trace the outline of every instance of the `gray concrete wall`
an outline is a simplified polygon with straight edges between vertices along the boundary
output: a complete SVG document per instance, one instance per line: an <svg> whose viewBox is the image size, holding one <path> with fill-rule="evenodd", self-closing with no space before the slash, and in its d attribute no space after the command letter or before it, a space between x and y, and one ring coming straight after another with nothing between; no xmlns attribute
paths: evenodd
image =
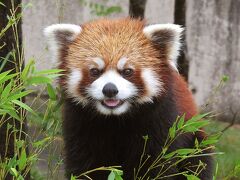
<svg viewBox="0 0 240 180"><path fill-rule="evenodd" d="M36 60L36 64L38 69L45 69L51 67L49 56L45 49L46 45L43 35L43 29L47 26L56 23L66 23L81 24L87 21L97 18L97 16L91 13L91 8L82 4L79 0L40 0L42 1L36 0L23 0L23 3L27 3L31 2L32 7L28 8L24 10L23 19L23 35L25 50L25 55L26 61L29 61L32 57ZM116 5L121 6L123 11L117 14L112 14L111 17L125 17L128 13L128 9L124 7L128 7L128 1L114 0L106 2L106 6ZM107 1L100 1L94 0L100 3Z"/></svg>
<svg viewBox="0 0 240 180"><path fill-rule="evenodd" d="M209 106L207 109L213 110L217 113L221 113L219 117L223 120L230 120L235 112L240 111L240 35L240 1L232 0L198 0L196 1L188 0L187 21L187 37L188 51L190 59L190 70L189 79L191 88L196 90L195 97L199 106L209 102ZM215 92L215 90L223 75L228 75L230 79L226 85Z"/></svg>
<svg viewBox="0 0 240 180"><path fill-rule="evenodd" d="M173 23L174 21L174 0L147 0L146 8L145 13L145 17L148 23Z"/></svg>

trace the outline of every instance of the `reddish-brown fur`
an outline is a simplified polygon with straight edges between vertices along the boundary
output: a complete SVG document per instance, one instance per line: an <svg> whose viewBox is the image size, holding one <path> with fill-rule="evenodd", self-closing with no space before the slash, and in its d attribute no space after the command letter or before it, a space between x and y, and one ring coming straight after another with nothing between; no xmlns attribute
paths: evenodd
<svg viewBox="0 0 240 180"><path fill-rule="evenodd" d="M193 116L197 114L197 108L193 100L192 93L188 90L187 85L183 78L177 73L173 73L174 80L173 84L174 88L173 86L175 96L177 99L176 98L177 106L178 108L181 113L180 115L181 115L185 114L185 118L188 119L189 119Z"/></svg>
<svg viewBox="0 0 240 180"><path fill-rule="evenodd" d="M150 68L158 74L164 78L164 74L165 68L169 66L165 54L167 53L167 49L166 49L160 53L153 45L149 39L147 39L143 32L144 25L144 21L134 20L129 18L112 21L104 19L87 23L82 26L82 32L78 36L74 42L70 44L69 48L63 48L61 52L63 56L61 62L60 67L66 70L68 74L69 69L88 69L89 63L93 64L93 61L87 61L91 58L98 57L102 58L105 62L105 67L103 71L105 71L112 68L117 70L117 64L120 58L124 57L128 58L127 64L131 63L136 69L135 74L132 79L128 79L140 87L144 87L144 85L144 84L140 75L142 68ZM84 78L81 82L82 85L91 84L95 79L91 79L87 73L84 73ZM62 78L60 82L63 86L66 85L67 79ZM143 88L142 95L147 94L144 88Z"/></svg>
<svg viewBox="0 0 240 180"><path fill-rule="evenodd" d="M61 49L60 60L60 68L65 69L67 74L73 69L81 69L83 77L79 86L79 93L83 95L84 91L83 88L92 83L95 79L89 76L88 64L93 62L87 60L92 57L100 57L104 60L106 65L104 71L112 68L117 70L117 62L122 57L128 57L128 63L134 64L135 72L134 76L127 79L142 89L140 95L142 96L147 94L146 88L141 75L142 68L148 68L157 73L162 84L164 91L155 98L153 104L144 104L143 107L137 107L132 116L125 115L124 118L114 116L106 117L98 114L89 106L83 108L81 105L76 105L70 98L66 98L65 108L64 129L67 156L66 161L68 172L77 175L87 170L101 166L114 165L122 165L124 170L125 179L131 180L133 175L133 168L137 166L142 150L143 145L142 136L148 134L153 141L151 142L148 153L154 158L160 152L166 138L169 129L178 115L186 115L187 120L197 113L197 109L186 83L183 79L169 64L168 59L169 47L163 44L157 45L153 43L144 35L143 30L145 22L128 18L117 20L100 20L87 23L82 26L82 31L74 41ZM177 142L173 145L173 149L180 148L188 148L193 146L195 138L202 139L202 134L199 133L195 134L189 134L179 138ZM203 172L200 176L203 179L208 179L211 175L211 159L200 158L192 160L196 166L199 159L209 164L209 170ZM65 88L68 80L65 76L60 79L60 84ZM95 179L106 179L106 175L96 173L93 177L98 177ZM173 172L183 171L181 169L173 168ZM121 155L115 158L116 153ZM162 34L168 35L166 31ZM112 159L107 155L112 155ZM88 155L89 151L93 154ZM118 142L117 146L114 142ZM105 124L102 127L101 123Z"/></svg>

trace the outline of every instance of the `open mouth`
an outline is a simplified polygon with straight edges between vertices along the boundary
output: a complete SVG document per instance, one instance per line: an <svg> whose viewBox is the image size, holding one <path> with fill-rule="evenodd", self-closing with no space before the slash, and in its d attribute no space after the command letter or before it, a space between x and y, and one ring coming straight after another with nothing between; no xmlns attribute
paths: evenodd
<svg viewBox="0 0 240 180"><path fill-rule="evenodd" d="M106 99L104 100L100 103L103 103L101 104L108 108L113 109L117 107L118 107L123 104L123 101L122 101L118 99Z"/></svg>

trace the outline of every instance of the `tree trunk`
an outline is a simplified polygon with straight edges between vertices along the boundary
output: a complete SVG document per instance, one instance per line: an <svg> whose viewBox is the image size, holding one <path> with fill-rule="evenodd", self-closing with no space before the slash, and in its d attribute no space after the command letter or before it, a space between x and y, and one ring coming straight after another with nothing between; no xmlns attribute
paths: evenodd
<svg viewBox="0 0 240 180"><path fill-rule="evenodd" d="M202 106L203 110L210 111L218 115L217 119L229 122L231 122L236 118L236 123L240 123L240 56L240 0L195 0L197 1L188 0L187 17L188 32L187 30L188 51L189 57L191 57L189 73L189 83L195 92L195 98L199 106ZM226 78L221 78L225 75L229 76L229 80L225 83L223 83ZM222 79L220 86L219 84Z"/></svg>
<svg viewBox="0 0 240 180"><path fill-rule="evenodd" d="M178 66L179 72L185 79L187 82L188 80L189 62L187 56L187 50L186 37L185 32L184 32L182 40L184 45L183 44L182 50L177 62L178 62ZM186 27L186 0L175 0L174 20L174 23L177 24L181 25L184 27Z"/></svg>
<svg viewBox="0 0 240 180"><path fill-rule="evenodd" d="M143 19L144 17L144 15L146 3L147 0L130 0L129 3L129 13L130 17L135 18Z"/></svg>
<svg viewBox="0 0 240 180"><path fill-rule="evenodd" d="M16 31L17 33L15 37L13 28L11 26L0 39L0 62L2 63L4 58L11 52L15 51L15 59L11 56L9 60L5 65L3 69L3 73L5 71L12 70L11 73L19 72L19 68L23 66L23 64L20 65L20 59L17 59L22 56L21 46L22 44L22 38L21 19L20 19L16 27ZM4 117L6 118L10 118L0 127L0 158L2 162L6 158L12 158L15 154L14 148L15 146L14 137L12 136L11 135L8 143L6 142L7 130L7 124L15 125L15 126L17 130L20 126L20 125L18 121L8 116ZM21 13L21 7L20 9L21 0L12 0L14 1L6 0L2 0L1 3L2 3L6 6L0 5L0 18L1 16L0 25L0 31L7 26L9 19L8 21L7 15L11 17L11 13L10 10L16 10L16 13L15 11L16 16ZM11 179L12 179L11 175L8 175L6 179L6 180ZM27 130L26 129L23 123L23 131ZM25 179L29 179L29 175L28 174L25 178ZM6 146L8 146L7 151L6 150ZM16 39L17 36L17 41ZM9 131L8 134L9 136Z"/></svg>

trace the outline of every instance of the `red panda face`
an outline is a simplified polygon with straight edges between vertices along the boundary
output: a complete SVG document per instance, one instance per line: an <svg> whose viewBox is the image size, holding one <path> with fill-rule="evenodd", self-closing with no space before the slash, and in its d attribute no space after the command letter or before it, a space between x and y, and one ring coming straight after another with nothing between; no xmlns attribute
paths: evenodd
<svg viewBox="0 0 240 180"><path fill-rule="evenodd" d="M106 115L120 115L129 112L134 106L138 106L145 103L153 103L153 99L158 97L164 92L164 88L166 72L176 67L175 62L179 47L179 40L182 29L176 25L152 25L145 27L142 21L126 19L120 20L101 20L85 24L82 27L74 25L53 25L45 29L45 33L49 40L50 49L53 53L58 63L60 68L66 70L66 76L60 79L60 83L68 96L78 103L84 106L89 105L93 106L99 113Z"/></svg>

